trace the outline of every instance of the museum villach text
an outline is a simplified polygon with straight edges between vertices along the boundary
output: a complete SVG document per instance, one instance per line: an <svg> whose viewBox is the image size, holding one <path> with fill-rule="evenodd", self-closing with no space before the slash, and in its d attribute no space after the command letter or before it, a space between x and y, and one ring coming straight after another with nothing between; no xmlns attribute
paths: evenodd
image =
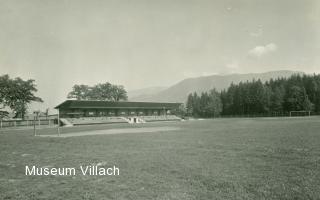
<svg viewBox="0 0 320 200"><path fill-rule="evenodd" d="M25 166L25 175L28 176L74 176L80 174L78 175L91 176L116 176L120 175L120 171L118 167L115 166L106 168L95 165L89 165L87 166L79 166L78 170L74 167L61 167L57 168L53 167L45 167L29 166Z"/></svg>

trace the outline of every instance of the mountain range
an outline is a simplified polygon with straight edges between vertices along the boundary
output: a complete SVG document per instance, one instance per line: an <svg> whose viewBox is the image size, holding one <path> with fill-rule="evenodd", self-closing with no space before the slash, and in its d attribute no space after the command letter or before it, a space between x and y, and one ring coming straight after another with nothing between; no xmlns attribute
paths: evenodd
<svg viewBox="0 0 320 200"><path fill-rule="evenodd" d="M190 78L185 79L169 87L151 87L137 90L129 91L128 94L129 101L141 101L164 102L178 102L185 103L187 96L191 93L195 92L199 93L207 91L214 88L220 91L229 87L231 83L236 83L260 79L263 82L270 80L272 78L274 79L283 77L285 78L297 73L302 74L302 72L285 70L281 70L279 71L273 71L262 73L235 74L221 75L215 75L205 76Z"/></svg>

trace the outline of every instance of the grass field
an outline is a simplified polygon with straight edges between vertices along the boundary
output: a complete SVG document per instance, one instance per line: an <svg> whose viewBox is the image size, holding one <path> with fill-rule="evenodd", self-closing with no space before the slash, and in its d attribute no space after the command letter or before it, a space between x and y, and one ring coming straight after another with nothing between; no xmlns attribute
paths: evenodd
<svg viewBox="0 0 320 200"><path fill-rule="evenodd" d="M176 127L178 130L147 133L128 133L61 138L45 137L32 137L32 130L1 131L0 136L0 199L320 199L320 118L315 117L307 118L273 118L200 120L180 122L160 123L151 123L139 125L133 127ZM77 167L81 165L106 162L109 166L114 165L120 168L120 176L25 176L24 171L26 165L62 167ZM76 127L62 129L62 134L74 132L121 128L131 128L131 124ZM55 134L55 129L41 129L38 134Z"/></svg>

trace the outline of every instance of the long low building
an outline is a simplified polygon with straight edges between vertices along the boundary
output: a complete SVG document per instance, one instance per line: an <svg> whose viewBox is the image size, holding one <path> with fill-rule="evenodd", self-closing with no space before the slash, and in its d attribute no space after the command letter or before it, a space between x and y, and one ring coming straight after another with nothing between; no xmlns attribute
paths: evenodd
<svg viewBox="0 0 320 200"><path fill-rule="evenodd" d="M67 100L55 107L55 109L58 109L60 117L70 118L85 117L90 117L113 116L149 116L154 115L158 116L159 115L174 114L174 110L178 109L181 105L181 103L169 103L147 102L136 102L124 101L118 102L102 101L80 100Z"/></svg>

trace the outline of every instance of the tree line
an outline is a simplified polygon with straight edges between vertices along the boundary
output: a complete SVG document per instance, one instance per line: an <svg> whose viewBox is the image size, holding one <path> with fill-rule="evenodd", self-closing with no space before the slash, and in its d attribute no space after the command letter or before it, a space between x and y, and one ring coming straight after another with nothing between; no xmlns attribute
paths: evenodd
<svg viewBox="0 0 320 200"><path fill-rule="evenodd" d="M187 115L191 116L200 117L215 117L219 116L222 111L223 106L222 105L220 93L218 92L214 89L213 89L208 92L204 92L199 95L195 92L188 95L188 97L186 105L186 109Z"/></svg>
<svg viewBox="0 0 320 200"><path fill-rule="evenodd" d="M287 78L271 79L263 84L261 80L255 80L244 82L237 84L232 83L228 88L219 92L214 89L198 94L195 92L188 95L185 111L187 115L198 117L216 117L222 115L239 115L280 114L286 114L291 111L310 111L320 114L320 75L301 75L297 74ZM15 113L15 117L23 118L27 111L28 105L32 102L43 102L43 100L35 95L37 91L35 80L24 80L20 78L10 78L7 74L0 77L0 117L7 115L7 108L11 109ZM92 86L84 85L74 85L71 92L68 94L68 98L74 98L78 100L96 100L115 101L128 100L127 93L123 86L113 84L106 82Z"/></svg>
<svg viewBox="0 0 320 200"><path fill-rule="evenodd" d="M71 92L70 91L67 97L67 98L71 98L79 100L96 100L113 101L117 101L126 100L128 99L126 90L125 90L123 86L119 85L114 85L108 82L105 83L100 83L93 86L83 85L84 84L78 85L74 85Z"/></svg>
<svg viewBox="0 0 320 200"><path fill-rule="evenodd" d="M186 111L188 116L205 117L213 117L223 115L257 115L261 114L270 115L285 115L292 111L309 111L317 113L320 113L320 75L305 75L295 74L288 78L271 79L264 83L260 80L255 80L244 82L237 84L232 83L228 88L219 92L212 90L209 92L204 92L199 95L196 93L189 94L186 104Z"/></svg>
<svg viewBox="0 0 320 200"><path fill-rule="evenodd" d="M19 77L13 78L9 77L9 75L2 75L0 78L0 119L3 119L4 117L8 117L9 112L7 111L9 110L13 111L15 115L14 118L20 118L24 119L27 112L28 106L31 102L43 102L43 100L35 95L37 91L35 80L31 79L27 80L24 80ZM74 98L78 100L96 100L115 101L128 100L127 93L123 86L119 85L114 85L108 82L104 83L100 83L93 86L83 85L74 85L71 92L69 92L67 98ZM48 115L48 108L46 111L46 115Z"/></svg>

